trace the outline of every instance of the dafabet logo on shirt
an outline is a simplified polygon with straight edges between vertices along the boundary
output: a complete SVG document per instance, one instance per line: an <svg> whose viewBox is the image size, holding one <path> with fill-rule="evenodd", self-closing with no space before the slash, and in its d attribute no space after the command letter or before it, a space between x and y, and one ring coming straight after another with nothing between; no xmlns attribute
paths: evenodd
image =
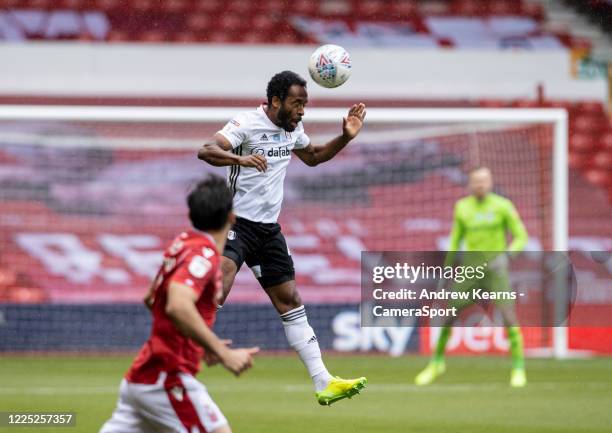
<svg viewBox="0 0 612 433"><path fill-rule="evenodd" d="M275 147L271 148L266 151L265 149L261 148L253 148L250 153L252 154L260 155L270 157L283 157L290 156L290 151L286 145L281 147Z"/></svg>

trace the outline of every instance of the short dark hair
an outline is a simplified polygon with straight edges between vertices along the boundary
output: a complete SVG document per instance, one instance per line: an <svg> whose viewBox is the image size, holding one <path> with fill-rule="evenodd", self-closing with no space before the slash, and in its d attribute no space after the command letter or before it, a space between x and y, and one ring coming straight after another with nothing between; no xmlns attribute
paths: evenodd
<svg viewBox="0 0 612 433"><path fill-rule="evenodd" d="M268 104L271 105L273 96L277 96L283 102L288 95L290 87L294 85L299 85L306 88L307 82L301 76L291 71L287 70L276 74L269 80L267 87L267 96Z"/></svg>
<svg viewBox="0 0 612 433"><path fill-rule="evenodd" d="M227 223L228 217L232 209L233 194L228 187L225 180L220 176L211 174L196 184L187 197L187 204L189 208L189 217L193 226L197 229L202 231L211 230L219 230Z"/></svg>

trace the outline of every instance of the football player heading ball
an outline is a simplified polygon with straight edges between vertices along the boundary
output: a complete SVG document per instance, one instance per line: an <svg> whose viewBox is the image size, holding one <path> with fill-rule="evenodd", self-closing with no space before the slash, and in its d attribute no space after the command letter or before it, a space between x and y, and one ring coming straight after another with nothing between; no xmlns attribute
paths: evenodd
<svg viewBox="0 0 612 433"><path fill-rule="evenodd" d="M238 270L246 262L280 315L288 342L297 352L307 369L313 381L318 402L324 406L353 395L365 386L366 378L346 380L331 376L323 363L317 338L307 319L306 312L296 287L293 262L277 220L281 209L285 172L290 161L292 152L308 166L314 166L330 160L357 136L362 127L366 112L364 103L353 105L342 120L342 133L324 145L313 145L304 131L302 120L308 100L306 81L294 72L284 71L273 76L267 85L267 101L256 109L237 114L198 151L198 158L214 166L227 166L227 181L234 195L234 209L237 219L229 234L222 260L224 300L229 293Z"/></svg>

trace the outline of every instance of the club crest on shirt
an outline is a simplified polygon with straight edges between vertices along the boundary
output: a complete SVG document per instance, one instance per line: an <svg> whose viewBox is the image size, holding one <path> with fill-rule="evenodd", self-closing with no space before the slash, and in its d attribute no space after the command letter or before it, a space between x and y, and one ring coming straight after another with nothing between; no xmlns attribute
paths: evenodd
<svg viewBox="0 0 612 433"><path fill-rule="evenodd" d="M207 259L215 255L214 250L208 247L204 247L202 250L203 254L203 256Z"/></svg>
<svg viewBox="0 0 612 433"><path fill-rule="evenodd" d="M489 222L494 220L494 216L493 212L489 211L487 212L480 212L476 213L475 218L476 216L476 220L481 221L485 221Z"/></svg>
<svg viewBox="0 0 612 433"><path fill-rule="evenodd" d="M209 260L201 256L195 255L191 260L188 267L189 272L193 277L197 278L201 278L205 276L207 272L211 269L212 265Z"/></svg>
<svg viewBox="0 0 612 433"><path fill-rule="evenodd" d="M227 240L232 240L236 239L236 235L235 231L231 230L229 230L227 238L229 239Z"/></svg>

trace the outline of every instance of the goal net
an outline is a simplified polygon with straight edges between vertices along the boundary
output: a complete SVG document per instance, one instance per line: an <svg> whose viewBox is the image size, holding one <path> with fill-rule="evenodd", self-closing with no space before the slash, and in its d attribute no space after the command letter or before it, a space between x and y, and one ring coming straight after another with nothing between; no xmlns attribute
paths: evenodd
<svg viewBox="0 0 612 433"><path fill-rule="evenodd" d="M150 318L140 301L161 260L161 252L178 232L188 227L185 196L190 187L206 173L225 173L198 160L195 154L205 139L221 128L241 108L0 107L0 351L62 350L79 351L136 350L148 335ZM295 263L297 284L322 348L343 351L384 351L394 354L426 352L435 333L426 328L406 330L401 340L392 329L368 329L359 327L360 251L444 251L450 229L454 202L465 194L468 168L483 164L493 169L496 191L514 201L530 234L529 250L567 250L567 130L565 112L558 110L441 109L369 109L363 133L332 161L312 169L293 157L285 182L285 197L280 221ZM218 314L217 332L239 344L258 345L267 350L287 350L280 319L246 266L242 267L225 307ZM313 143L323 143L339 133L344 109L307 109L304 126ZM541 326L528 326L525 330L526 349L553 349L559 355L568 347L563 329L548 327L543 306ZM505 351L505 338L492 331L483 352ZM467 333L458 329L453 351L473 351Z"/></svg>

